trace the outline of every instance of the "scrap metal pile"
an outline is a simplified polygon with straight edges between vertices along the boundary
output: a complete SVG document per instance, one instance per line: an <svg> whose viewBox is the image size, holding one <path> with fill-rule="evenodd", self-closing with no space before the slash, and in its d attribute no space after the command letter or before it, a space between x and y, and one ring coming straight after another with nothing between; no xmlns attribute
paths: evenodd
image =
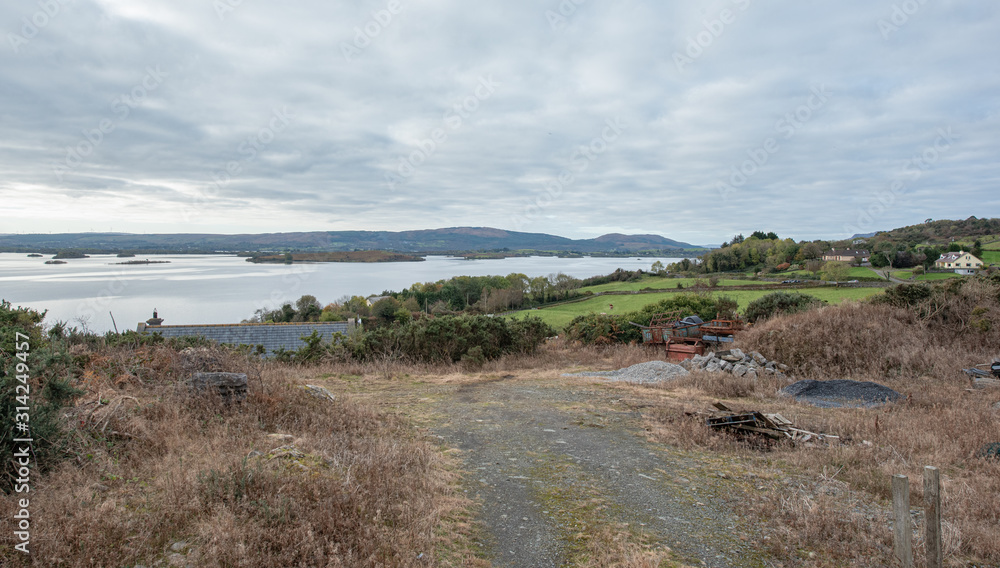
<svg viewBox="0 0 1000 568"><path fill-rule="evenodd" d="M706 323L700 317L693 315L683 317L680 310L653 315L648 327L634 322L628 322L641 329L644 344L663 344L668 358L678 360L689 359L697 355L704 355L706 342L715 344L733 341L736 334L744 329L744 322L737 317L731 318L718 317Z"/></svg>
<svg viewBox="0 0 1000 568"><path fill-rule="evenodd" d="M840 442L840 436L818 433L798 428L789 420L778 413L766 414L757 411L741 412L734 411L718 401L712 405L716 408L706 419L706 424L713 429L727 429L738 433L760 435L777 440L790 440L794 443L820 442L831 444L836 444Z"/></svg>
<svg viewBox="0 0 1000 568"><path fill-rule="evenodd" d="M996 360L991 364L976 365L977 367L984 366L990 366L990 371L985 371L974 367L966 369L962 369L969 378L972 383L972 387L978 389L989 387L1000 387L1000 360ZM994 378L990 378L991 374Z"/></svg>

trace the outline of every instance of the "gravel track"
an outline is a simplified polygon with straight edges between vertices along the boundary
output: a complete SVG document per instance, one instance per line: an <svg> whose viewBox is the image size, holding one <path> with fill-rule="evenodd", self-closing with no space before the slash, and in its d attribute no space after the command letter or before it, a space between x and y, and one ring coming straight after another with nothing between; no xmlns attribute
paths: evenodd
<svg viewBox="0 0 1000 568"><path fill-rule="evenodd" d="M464 483L469 496L482 504L481 518L494 567L544 567L567 566L574 551L572 535L587 529L579 524L594 521L569 507L574 496L596 496L606 505L595 513L603 524L624 523L653 543L669 547L688 564L715 567L762 566L740 538L747 524L734 512L731 481L720 477L696 457L647 442L639 414L622 403L620 392L593 384L577 385L563 381L482 381L435 393L433 407L436 418L430 429L447 446L461 449L466 474Z"/></svg>

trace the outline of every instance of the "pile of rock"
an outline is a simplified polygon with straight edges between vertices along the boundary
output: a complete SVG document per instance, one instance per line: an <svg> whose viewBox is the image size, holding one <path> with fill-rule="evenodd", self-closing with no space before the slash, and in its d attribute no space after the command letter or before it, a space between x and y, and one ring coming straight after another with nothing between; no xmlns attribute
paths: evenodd
<svg viewBox="0 0 1000 568"><path fill-rule="evenodd" d="M690 372L682 366L659 360L656 360L633 365L619 370L590 372L567 373L562 376L582 376L607 378L613 381L622 381L640 384L652 384L670 380L686 375Z"/></svg>
<svg viewBox="0 0 1000 568"><path fill-rule="evenodd" d="M703 370L711 372L729 372L736 376L752 380L762 375L775 375L781 377L789 370L789 366L773 361L769 361L761 354L755 351L748 354L739 349L734 348L729 350L708 353L707 355L697 355L690 359L684 361L680 364L689 370Z"/></svg>
<svg viewBox="0 0 1000 568"><path fill-rule="evenodd" d="M880 384L868 381L861 382L851 380L837 379L824 381L808 380L799 381L782 389L779 393L812 405L825 408L854 407L877 407L903 398L899 392Z"/></svg>

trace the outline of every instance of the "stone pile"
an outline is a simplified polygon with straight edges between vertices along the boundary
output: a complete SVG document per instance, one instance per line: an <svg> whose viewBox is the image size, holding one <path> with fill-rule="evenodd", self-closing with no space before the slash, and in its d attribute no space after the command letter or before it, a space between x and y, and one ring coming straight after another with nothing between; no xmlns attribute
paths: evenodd
<svg viewBox="0 0 1000 568"><path fill-rule="evenodd" d="M899 392L880 384L868 381L861 382L851 380L838 379L825 381L807 380L799 381L782 389L779 393L796 399L814 406L826 408L853 407L875 407L904 398Z"/></svg>
<svg viewBox="0 0 1000 568"><path fill-rule="evenodd" d="M682 366L659 360L649 361L650 362L641 363L617 370L609 371L567 373L562 376L582 376L607 378L613 381L622 381L640 384L652 384L670 380L686 375L690 372Z"/></svg>
<svg viewBox="0 0 1000 568"><path fill-rule="evenodd" d="M680 363L689 370L703 370L711 372L728 372L735 376L752 380L764 375L775 375L783 378L790 367L774 361L769 361L761 354L755 351L748 354L739 349L735 348L728 350L709 353L705 355L697 355Z"/></svg>

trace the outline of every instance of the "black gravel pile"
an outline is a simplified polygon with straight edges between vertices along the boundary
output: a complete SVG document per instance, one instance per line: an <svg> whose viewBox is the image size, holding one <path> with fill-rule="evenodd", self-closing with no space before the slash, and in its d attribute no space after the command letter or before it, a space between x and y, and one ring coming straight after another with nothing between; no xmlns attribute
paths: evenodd
<svg viewBox="0 0 1000 568"><path fill-rule="evenodd" d="M783 394L815 406L828 408L843 407L875 407L894 401L902 397L900 393L883 385L872 382L861 382L849 380L832 380L826 381L802 380L786 387L779 392Z"/></svg>

